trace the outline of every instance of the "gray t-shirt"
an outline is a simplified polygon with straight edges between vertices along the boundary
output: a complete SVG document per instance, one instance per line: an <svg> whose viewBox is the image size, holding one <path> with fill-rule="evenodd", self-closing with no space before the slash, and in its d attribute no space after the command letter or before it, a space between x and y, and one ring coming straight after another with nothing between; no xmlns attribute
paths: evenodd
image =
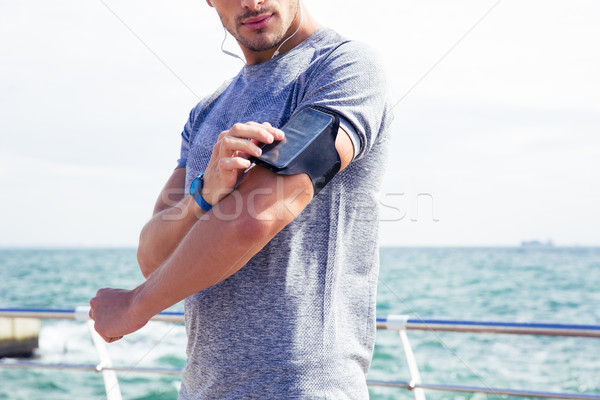
<svg viewBox="0 0 600 400"><path fill-rule="evenodd" d="M379 263L378 248L378 193L384 169L388 138L387 131L391 118L387 103L384 74L371 51L363 44L346 40L330 29L320 29L299 45L281 56L257 65L245 66L237 76L195 107L184 129L179 167L186 167L186 188L206 167L218 135L238 122L268 122L280 128L298 111L308 106L319 106L339 113L342 127L355 139L356 156L349 166L333 178L297 218L278 234L239 271L227 279L186 299L185 314L188 337L188 362L184 371L179 399L368 399L365 377L371 361L375 338L375 302Z"/></svg>

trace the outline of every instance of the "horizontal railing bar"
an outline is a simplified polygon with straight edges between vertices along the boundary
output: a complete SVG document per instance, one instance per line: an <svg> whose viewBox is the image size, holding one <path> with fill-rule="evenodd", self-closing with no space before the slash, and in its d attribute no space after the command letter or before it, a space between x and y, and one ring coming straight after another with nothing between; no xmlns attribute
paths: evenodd
<svg viewBox="0 0 600 400"><path fill-rule="evenodd" d="M136 367L117 367L113 366L109 367L104 367L88 364L54 364L25 362L0 362L0 368L4 368L27 369L31 368L48 369L75 370L81 370L97 372L106 371L144 373L150 373L174 375L181 375L181 369L173 368Z"/></svg>
<svg viewBox="0 0 600 400"><path fill-rule="evenodd" d="M514 334L539 335L562 336L591 337L600 338L600 325L595 325L560 324L552 323L529 323L507 322L477 321L438 320L430 319L406 319L398 324L398 318L394 316L385 318L377 318L377 325L378 329L440 331L481 333Z"/></svg>
<svg viewBox="0 0 600 400"><path fill-rule="evenodd" d="M28 318L47 319L88 320L89 318L88 314L89 310L89 307L79 307L75 309L54 309L32 308L0 308L0 317ZM166 311L158 314L151 318L154 321L184 323L184 312L174 312Z"/></svg>
<svg viewBox="0 0 600 400"><path fill-rule="evenodd" d="M476 393L483 393L499 395L505 395L523 397L545 398L558 399L568 399L589 400L593 399L600 400L600 394L591 394L569 393L534 391L509 389L495 388L475 387L452 385L419 384L414 387L432 390L457 392Z"/></svg>
<svg viewBox="0 0 600 400"><path fill-rule="evenodd" d="M47 319L75 319L75 309L31 309L9 308L2 308L0 311L0 317L30 318Z"/></svg>
<svg viewBox="0 0 600 400"><path fill-rule="evenodd" d="M411 385L407 382L399 381L390 381L368 380L367 384L371 386L401 388L410 390L419 389L453 392L476 393L483 393L501 395L507 395L521 397L529 397L559 399L592 400L600 400L600 395L594 394L563 393L508 389L468 386L429 384L424 383ZM181 370L176 368L129 367L102 367L94 365L84 364L49 364L26 362L0 362L0 368L18 368L25 369L30 368L51 369L74 370L85 370L95 372L100 372L104 370L119 372L134 373L153 373L160 374L177 375L181 374Z"/></svg>
<svg viewBox="0 0 600 400"><path fill-rule="evenodd" d="M387 381L367 380L368 386L392 387L412 390L418 388L430 390L456 392L479 393L483 393L524 397L550 398L559 399L600 399L600 395L591 395L571 393L543 392L507 389L476 387L464 386L428 384L424 383L411 386L408 382L396 381ZM171 368L131 367L106 367L102 368L95 365L75 364L48 364L25 362L11 362L9 363L0 363L0 367L5 368L29 368L75 370L84 370L96 372L100 372L106 370L118 372L151 373L178 375L181 373L181 369Z"/></svg>
<svg viewBox="0 0 600 400"><path fill-rule="evenodd" d="M481 387L469 386L429 384L423 383L412 385L406 382L398 381L378 381L370 380L366 382L371 386L402 388L411 390L418 389L452 392L475 393L483 393L499 395L506 395L518 397L529 397L540 398L561 399L592 400L600 400L600 394L588 394L572 393L550 392L536 391Z"/></svg>
<svg viewBox="0 0 600 400"><path fill-rule="evenodd" d="M545 323L492 322L488 321L467 321L424 319L410 319L399 316L377 317L377 329L402 330L402 329L411 330L436 331L507 334L588 337L600 338L600 325L588 325ZM64 319L87 320L89 307L79 307L75 309L0 308L0 317L13 317L51 319ZM151 319L155 321L184 323L184 312L176 312L166 311L158 314Z"/></svg>
<svg viewBox="0 0 600 400"><path fill-rule="evenodd" d="M387 387L397 388L401 388L411 390L413 389L413 385L412 387L409 382L399 381L389 381L371 380L367 380L367 382L368 386Z"/></svg>

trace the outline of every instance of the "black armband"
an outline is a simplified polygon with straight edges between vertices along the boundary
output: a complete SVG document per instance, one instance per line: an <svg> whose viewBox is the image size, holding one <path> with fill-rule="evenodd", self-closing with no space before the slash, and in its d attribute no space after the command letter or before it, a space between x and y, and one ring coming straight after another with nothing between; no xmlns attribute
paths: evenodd
<svg viewBox="0 0 600 400"><path fill-rule="evenodd" d="M339 128L339 118L336 114L326 110L309 107L302 110L280 129L285 132L285 138L281 141L262 146L263 154L259 157L251 157L249 161L282 175L291 175L305 173L309 176L312 182L315 196L339 171L341 166L341 161L335 146L335 142Z"/></svg>

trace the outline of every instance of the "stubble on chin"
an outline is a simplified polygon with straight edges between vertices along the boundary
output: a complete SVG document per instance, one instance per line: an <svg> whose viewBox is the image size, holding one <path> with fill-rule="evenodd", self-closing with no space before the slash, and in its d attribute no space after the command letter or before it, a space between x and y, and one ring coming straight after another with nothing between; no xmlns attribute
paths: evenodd
<svg viewBox="0 0 600 400"><path fill-rule="evenodd" d="M259 29L249 32L244 36L239 32L244 29L242 24L239 21L236 26L235 34L233 34L237 41L241 43L243 46L252 51L258 52L268 50L274 48L282 41L286 31L283 27L280 26L278 31L270 34L266 28ZM278 19L278 14L274 13L272 15L272 19ZM275 23L279 21L271 21Z"/></svg>
<svg viewBox="0 0 600 400"><path fill-rule="evenodd" d="M295 19L298 10L290 10L290 15L294 15L292 19L288 24L281 21L281 15L275 10L265 8L254 11L249 11L236 18L235 23L235 29L232 34L236 39L240 43L249 50L257 52L268 50L278 46L285 39L285 35L289 27ZM272 15L272 23L279 23L278 31L268 35L266 28L262 28L249 33L252 38L242 36L240 32L243 28L242 20L266 14ZM231 33L232 29L227 29Z"/></svg>

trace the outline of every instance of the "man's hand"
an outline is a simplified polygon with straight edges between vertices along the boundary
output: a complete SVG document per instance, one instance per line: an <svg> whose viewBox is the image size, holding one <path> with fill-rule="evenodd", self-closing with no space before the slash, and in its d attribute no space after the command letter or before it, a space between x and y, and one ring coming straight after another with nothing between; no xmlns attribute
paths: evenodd
<svg viewBox="0 0 600 400"><path fill-rule="evenodd" d="M248 159L251 156L260 157L261 153L260 144L268 144L284 138L284 134L281 130L274 128L267 122L260 124L253 122L235 124L231 129L221 132L215 145L208 165L204 173L204 184L202 195L207 202L213 206L230 193L237 183L242 171L252 165Z"/></svg>
<svg viewBox="0 0 600 400"><path fill-rule="evenodd" d="M134 303L135 291L119 289L100 289L97 293L95 297L90 300L90 318L95 321L95 329L106 342L113 342L120 339L125 335L132 333L140 329L148 322L149 318L141 317L134 312Z"/></svg>

